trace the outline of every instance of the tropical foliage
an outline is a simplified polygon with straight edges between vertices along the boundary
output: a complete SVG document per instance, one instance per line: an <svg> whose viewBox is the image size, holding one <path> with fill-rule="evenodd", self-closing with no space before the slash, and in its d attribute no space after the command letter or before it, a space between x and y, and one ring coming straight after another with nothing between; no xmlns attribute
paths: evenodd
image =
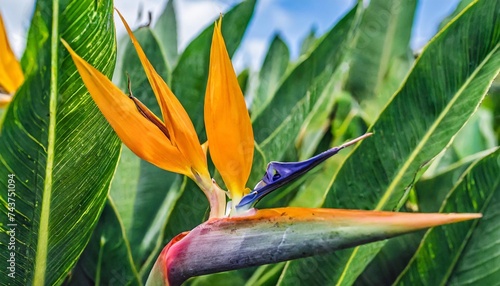
<svg viewBox="0 0 500 286"><path fill-rule="evenodd" d="M140 285L166 282L163 267L183 272L169 281L174 285L195 274L186 285L455 285L464 284L491 285L500 280L500 232L498 214L500 199L500 91L497 77L500 67L500 2L493 0L462 1L417 56L409 47L417 1L371 0L368 6L355 5L322 36L311 32L303 41L299 59L290 59L288 46L278 35L272 40L260 70L244 69L235 80L229 60L238 48L255 11L256 0L245 0L224 13L222 20L207 27L181 52L178 47L175 1L169 1L153 26L145 25L130 35L137 39L133 44L127 36L116 41L112 0L38 1L31 21L26 48L18 66L4 34L0 34L0 91L5 105L0 122L0 184L9 190L0 196L0 272L13 285ZM246 188L257 185L255 192L277 181L280 187L259 201L246 217L238 208L253 191ZM339 153L327 160L320 155L321 165L270 164L271 180L262 179L269 161L300 162L329 149ZM483 213L483 218L420 231L387 240L380 240L394 235L478 216L417 215L427 213ZM283 170L298 173L304 175L283 186L272 176ZM234 157L231 139L254 147L243 157ZM369 132L373 135L344 150L330 149ZM236 165L249 167L234 176L223 163L241 160ZM234 217L225 217L225 189L235 202L228 210ZM228 95L239 94L239 84L248 106L248 117L242 96L231 106ZM15 278L9 278L11 262L15 252ZM229 138L220 126L240 135ZM183 254L176 262L170 249ZM166 154L180 161L159 160ZM342 209L389 211L395 212L347 211ZM113 75L119 89L108 80ZM124 96L133 92L133 100Z"/></svg>

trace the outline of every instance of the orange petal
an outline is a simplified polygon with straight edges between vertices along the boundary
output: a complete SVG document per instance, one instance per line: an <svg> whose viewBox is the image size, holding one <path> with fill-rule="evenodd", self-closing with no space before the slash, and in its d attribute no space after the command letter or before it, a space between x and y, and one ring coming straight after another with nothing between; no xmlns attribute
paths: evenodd
<svg viewBox="0 0 500 286"><path fill-rule="evenodd" d="M6 92L11 94L14 93L23 82L24 80L23 71L22 73L21 67L14 54L9 44L4 25L2 18L0 14L0 90L4 90Z"/></svg>
<svg viewBox="0 0 500 286"><path fill-rule="evenodd" d="M154 124L143 116L138 110L134 101L130 99L105 76L76 54L64 40L61 40L69 52L80 74L82 79L96 104L122 141L126 145L139 157L163 169L174 172L192 176L189 164L160 129ZM148 116L155 116L151 112Z"/></svg>
<svg viewBox="0 0 500 286"><path fill-rule="evenodd" d="M206 157L200 145L198 137L189 116L179 101L175 96L161 77L155 70L149 61L122 15L117 11L130 37L145 71L154 93L159 103L164 120L165 125L170 133L172 143L191 164L199 175L210 178L208 171Z"/></svg>
<svg viewBox="0 0 500 286"><path fill-rule="evenodd" d="M242 92L240 88L223 39L220 22L215 24L211 49L209 73L205 101L205 123L211 157L230 192L235 206L245 192L245 186L251 170L254 148L253 130Z"/></svg>

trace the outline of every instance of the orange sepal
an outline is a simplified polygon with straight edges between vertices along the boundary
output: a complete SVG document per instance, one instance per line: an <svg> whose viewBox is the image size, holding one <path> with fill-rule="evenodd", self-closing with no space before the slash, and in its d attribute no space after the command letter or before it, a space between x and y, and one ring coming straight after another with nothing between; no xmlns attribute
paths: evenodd
<svg viewBox="0 0 500 286"><path fill-rule="evenodd" d="M94 101L122 141L131 150L139 157L161 168L169 171L183 174L193 178L189 165L185 160L176 147L174 147L166 136L157 126L147 119L139 112L135 103L119 89L104 75L97 70L76 54L63 39L62 42L69 52L80 74L83 81L90 93ZM155 114L149 113L150 116Z"/></svg>
<svg viewBox="0 0 500 286"><path fill-rule="evenodd" d="M170 134L171 142L190 163L198 175L204 178L210 178L208 170L206 157L200 145L196 131L186 111L167 85L156 71L149 61L123 16L117 11L128 33L135 48L150 84L159 104L161 110L165 125Z"/></svg>
<svg viewBox="0 0 500 286"><path fill-rule="evenodd" d="M209 76L207 86L204 111L206 131L210 147L209 152L214 163L221 175L233 199L233 204L237 204L240 199L246 192L245 186L250 173L253 159L254 145L253 131L243 95L241 90L223 39L220 22L215 24L210 56Z"/></svg>

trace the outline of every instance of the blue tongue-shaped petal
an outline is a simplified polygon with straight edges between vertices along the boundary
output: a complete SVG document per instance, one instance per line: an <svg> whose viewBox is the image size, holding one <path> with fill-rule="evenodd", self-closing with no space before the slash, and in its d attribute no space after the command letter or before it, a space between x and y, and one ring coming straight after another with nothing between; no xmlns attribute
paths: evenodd
<svg viewBox="0 0 500 286"><path fill-rule="evenodd" d="M299 162L270 162L267 167L266 173L262 179L255 187L251 193L243 197L236 207L239 210L244 210L249 209L255 205L261 198L284 185L289 183L308 172L319 164L337 153L341 150L373 134L371 133L367 133L359 137L343 144L341 146L332 148L307 160Z"/></svg>

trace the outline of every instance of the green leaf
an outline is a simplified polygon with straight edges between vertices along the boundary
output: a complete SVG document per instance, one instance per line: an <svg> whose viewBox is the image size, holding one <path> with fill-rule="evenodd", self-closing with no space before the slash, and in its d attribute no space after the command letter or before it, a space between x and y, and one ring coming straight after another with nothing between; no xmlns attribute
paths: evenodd
<svg viewBox="0 0 500 286"><path fill-rule="evenodd" d="M177 23L175 11L174 0L169 0L167 3L163 11L153 29L159 41L161 48L165 56L168 66L173 67L176 65L178 58Z"/></svg>
<svg viewBox="0 0 500 286"><path fill-rule="evenodd" d="M417 0L406 1L390 0L376 0L370 2L363 15L357 33L358 37L355 46L352 51L349 76L346 82L346 88L372 118L376 117L392 94L396 91L410 67L412 59L409 45L416 5ZM397 66L397 72L390 71Z"/></svg>
<svg viewBox="0 0 500 286"><path fill-rule="evenodd" d="M417 249L421 239L424 235L426 231L419 231L417 232L398 237L388 240L377 255L368 265L362 274L355 281L354 285L358 286L367 285L391 285L396 279L399 274L411 258L416 249Z"/></svg>
<svg viewBox="0 0 500 286"><path fill-rule="evenodd" d="M449 285L463 285L467 283L474 285L491 285L498 282L500 278L500 271L496 266L500 264L500 256L497 251L500 243L500 227L498 217L498 211L500 208L500 199L498 187L496 193L492 198L487 209L483 212L484 216L480 221L460 257L451 275L448 280Z"/></svg>
<svg viewBox="0 0 500 286"><path fill-rule="evenodd" d="M249 78L250 72L249 68L245 68L237 77L238 83L244 95L248 87Z"/></svg>
<svg viewBox="0 0 500 286"><path fill-rule="evenodd" d="M448 166L480 152L494 147L498 145L496 137L494 133L493 124L493 117L490 111L483 108L479 108L461 130L456 135L451 145L429 168L428 173L437 172L447 168Z"/></svg>
<svg viewBox="0 0 500 286"><path fill-rule="evenodd" d="M276 285L285 263L270 264L264 265L258 268L250 278L246 282L245 286L272 286Z"/></svg>
<svg viewBox="0 0 500 286"><path fill-rule="evenodd" d="M227 271L229 272L224 272L196 277L187 281L185 286L203 286L210 285L227 286L240 285L244 285L245 281L236 271Z"/></svg>
<svg viewBox="0 0 500 286"><path fill-rule="evenodd" d="M464 212L471 211L484 213L484 219L472 222L468 222L458 225L432 229L426 234L415 255L397 280L397 285L416 285L414 283L432 285L460 285L466 282L476 285L491 285L496 283L500 277L500 272L495 262L500 261L500 255L496 250L500 241L499 223L497 218L500 199L500 149L469 167L465 175L451 191L439 212Z"/></svg>
<svg viewBox="0 0 500 286"><path fill-rule="evenodd" d="M12 251L16 258L15 279L8 278L7 259L11 254L5 250L0 253L2 281L9 281L10 285L56 285L61 283L74 265L88 242L104 205L110 182L117 163L120 146L116 136L93 102L78 74L71 58L60 42L61 38L65 39L78 54L109 77L115 65L116 49L111 1L89 1L39 1L36 6L28 37L27 49L25 53L26 81L6 111L5 120L0 131L0 181L3 187L8 185L8 174L15 174L15 196L7 197L7 191L1 194L0 240L2 245L7 245L9 238L9 223L15 223L15 247ZM15 215L13 222L7 220L9 212Z"/></svg>
<svg viewBox="0 0 500 286"><path fill-rule="evenodd" d="M250 176L247 183L247 186L254 186L261 180L264 173L265 173L266 167L269 162L268 158L266 156L257 142L254 142L254 156L252 164L252 168Z"/></svg>
<svg viewBox="0 0 500 286"><path fill-rule="evenodd" d="M338 69L332 76L328 88L324 89L320 97L315 104L313 109L308 116L303 126L296 143L299 149L299 160L305 160L315 155L319 143L323 138L326 133L330 131L333 119L332 117L338 117L339 113L339 101L341 101L345 98L349 98L349 102L351 97L342 90L342 83L347 75L346 71L342 69ZM348 110L350 112L355 110L354 106L349 105ZM344 118L343 122L349 120L348 118ZM338 145L340 145L344 142L339 142ZM319 150L319 152L323 152L325 150Z"/></svg>
<svg viewBox="0 0 500 286"><path fill-rule="evenodd" d="M109 195L113 200L116 206L117 211L117 215L126 230L130 229L134 219L134 204L136 199L137 191L139 184L141 159L134 154L129 148L122 144L122 150L116 171L111 184L110 194Z"/></svg>
<svg viewBox="0 0 500 286"><path fill-rule="evenodd" d="M349 35L355 18L357 8L355 7L331 29L311 54L296 67L283 81L270 102L253 123L255 140L259 143L265 156L273 160L280 160L288 148L298 135L302 125L323 91L325 87L333 85L331 78L342 60L344 49L350 41Z"/></svg>
<svg viewBox="0 0 500 286"><path fill-rule="evenodd" d="M116 208L110 197L102 213L97 226L93 233L90 241L80 258L78 263L72 272L71 279L68 285L143 285L139 276L132 257L131 247L127 238L123 225L118 216Z"/></svg>
<svg viewBox="0 0 500 286"><path fill-rule="evenodd" d="M438 29L441 29L452 20L466 8L469 4L473 2L473 0L461 0L457 5L455 9L452 13L442 20L442 21L439 25Z"/></svg>
<svg viewBox="0 0 500 286"><path fill-rule="evenodd" d="M324 207L390 210L397 206L420 167L426 163L443 150L452 138L470 117L484 97L486 91L498 72L500 65L498 22L498 1L477 1L444 30L431 41L415 64L408 78L371 128L375 135L360 143L333 179L325 198ZM384 243L378 243L337 252L333 255L322 256L288 263L282 276L281 283L305 281L311 285L323 285L335 283L339 285L351 285ZM310 265L321 265L323 271L305 275L302 269L307 269Z"/></svg>
<svg viewBox="0 0 500 286"><path fill-rule="evenodd" d="M419 232L389 240L356 281L356 285L389 285L393 284L410 260L417 249L425 232L421 231ZM454 187L458 181L462 179L464 172L469 170L469 166L476 163L499 149L493 148L489 150L481 152L467 158L462 162L455 164L445 171L434 177L421 180L415 184L415 188L418 199L418 209L422 212L438 212L446 197Z"/></svg>
<svg viewBox="0 0 500 286"><path fill-rule="evenodd" d="M177 65L173 72L172 77L171 88L188 113L202 141L206 139L203 130L204 130L203 107L206 85L208 77L208 70L211 42L213 31L213 24L207 28L195 39L189 44L180 57ZM228 53L231 57L233 55L240 43L250 20L253 14L256 0L245 0L223 15L222 30Z"/></svg>
<svg viewBox="0 0 500 286"><path fill-rule="evenodd" d="M472 164L495 151L497 147L480 152L466 158L450 166L444 171L429 178L424 178L418 181L415 185L415 187L419 210L423 212L438 212L442 204L449 192L467 169Z"/></svg>
<svg viewBox="0 0 500 286"><path fill-rule="evenodd" d="M288 66L290 54L288 47L279 35L275 35L269 48L262 66L259 73L257 90L252 101L251 110L250 109L252 118L256 118L260 113L272 99L277 89Z"/></svg>
<svg viewBox="0 0 500 286"><path fill-rule="evenodd" d="M176 198L181 179L180 175L168 172L158 168L144 161L141 161L140 175L133 212L134 218L133 222L127 232L129 239L134 246L132 250L135 258L139 266L148 257L154 248L157 237L162 232L162 226L168 218L167 214L170 209L168 206L172 196Z"/></svg>
<svg viewBox="0 0 500 286"><path fill-rule="evenodd" d="M204 221L208 213L209 209L208 201L203 193L194 182L184 176L182 182L177 182L173 184L160 208L157 211L157 216L154 230L158 229L158 233L155 232L154 235L148 235L150 242L149 254L143 263L140 272L142 278L147 278L152 267L163 247L169 243L171 239L180 233L191 230Z"/></svg>

